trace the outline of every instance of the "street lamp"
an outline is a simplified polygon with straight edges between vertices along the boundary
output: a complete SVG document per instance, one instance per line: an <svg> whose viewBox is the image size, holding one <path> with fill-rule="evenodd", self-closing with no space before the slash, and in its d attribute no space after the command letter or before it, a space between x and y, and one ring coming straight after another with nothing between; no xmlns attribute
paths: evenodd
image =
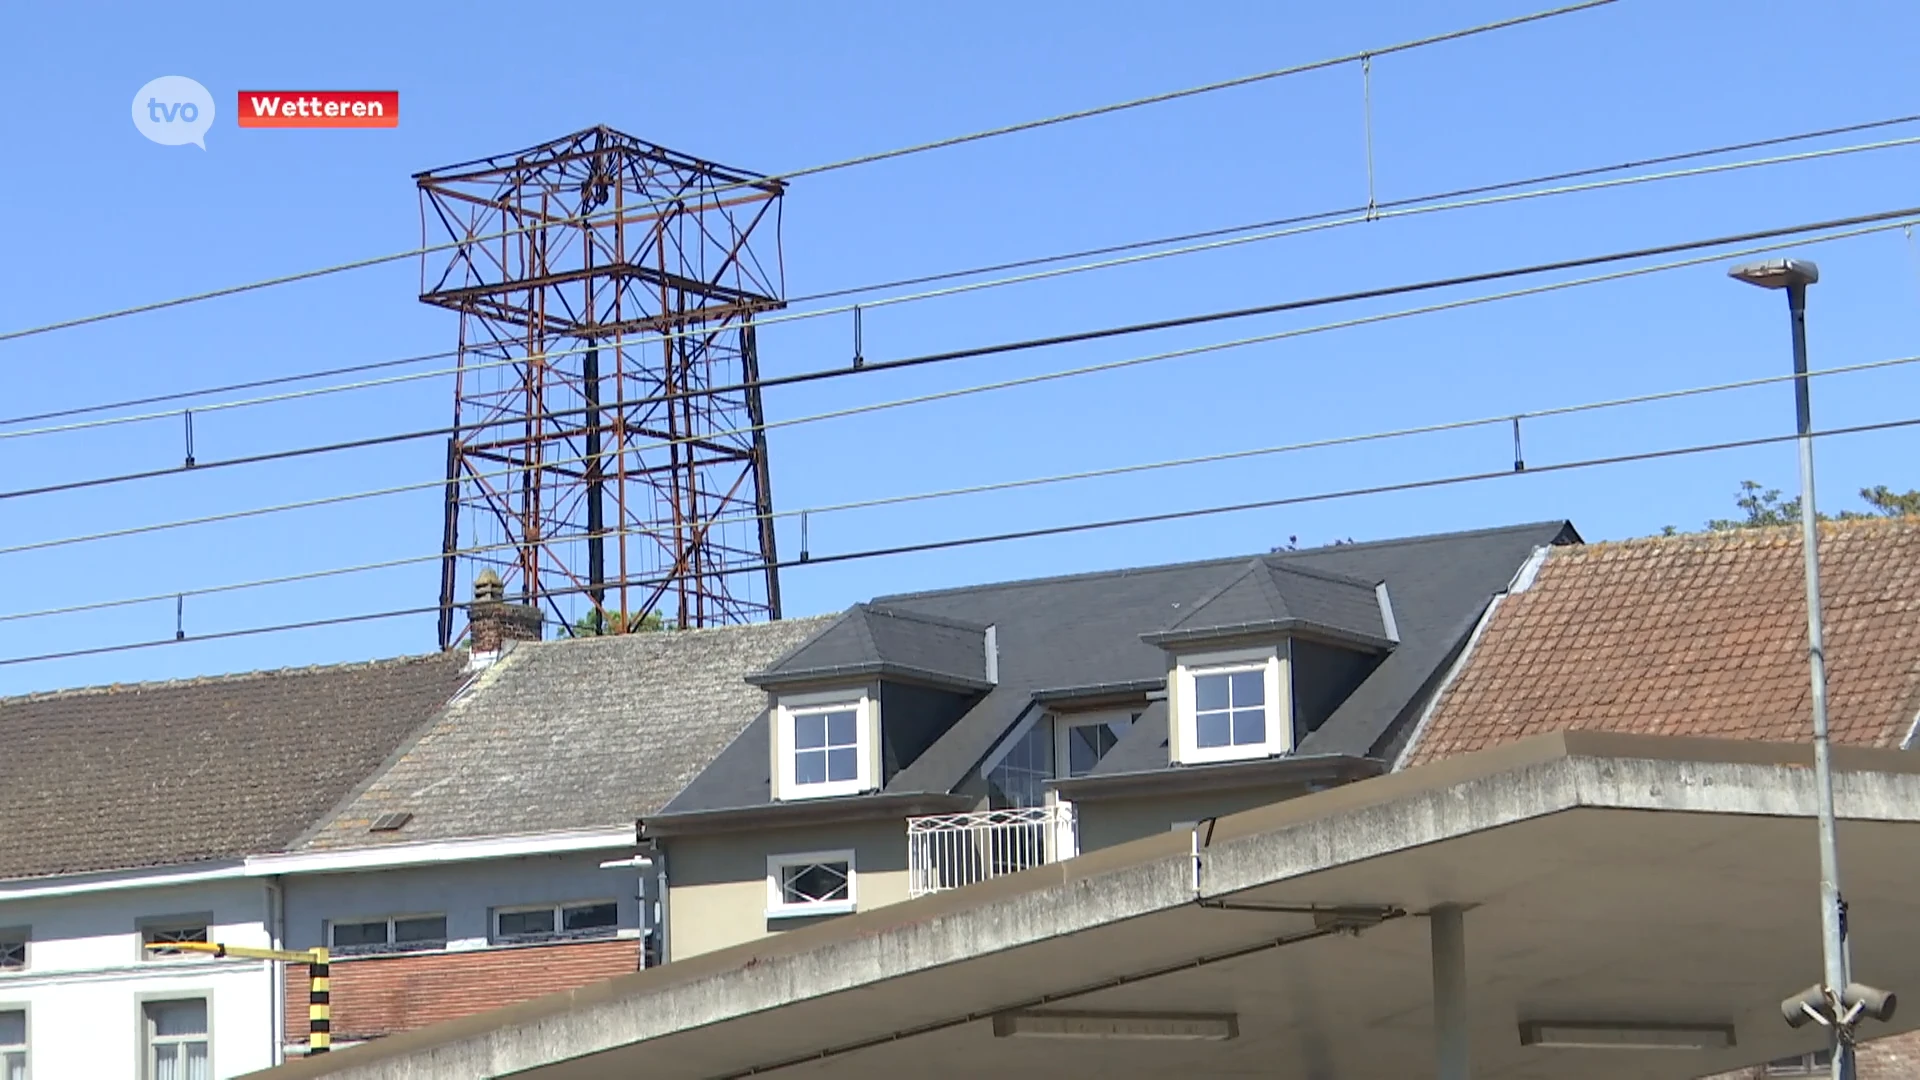
<svg viewBox="0 0 1920 1080"><path fill-rule="evenodd" d="M1886 1019L1892 1015L1894 995L1849 983L1845 912L1839 884L1820 591L1805 318L1806 287L1819 281L1818 265L1808 260L1781 258L1736 265L1728 272L1732 278L1761 287L1786 290L1791 322L1800 478L1800 511L1805 577L1821 886L1824 982L1781 1003L1783 1013L1795 1028L1813 1018L1829 1027L1832 1040L1832 1077L1836 1080L1853 1080L1854 1068L1851 1028L1864 1014Z"/></svg>

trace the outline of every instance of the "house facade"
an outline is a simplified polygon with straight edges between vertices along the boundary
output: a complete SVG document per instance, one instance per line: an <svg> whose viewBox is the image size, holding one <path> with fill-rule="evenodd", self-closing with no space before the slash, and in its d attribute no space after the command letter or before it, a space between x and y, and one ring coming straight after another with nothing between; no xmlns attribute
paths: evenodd
<svg viewBox="0 0 1920 1080"><path fill-rule="evenodd" d="M283 950L329 949L333 1044L336 1048L603 980L658 961L662 942L657 866L636 853L636 817L658 810L750 720L760 693L743 682L818 627L806 620L715 630L543 642L531 610L491 599L473 608L473 652L0 700L9 749L0 764L0 1079L211 1080L257 1071L309 1049L306 965L161 952L145 946L179 940Z"/></svg>
<svg viewBox="0 0 1920 1080"><path fill-rule="evenodd" d="M848 610L748 679L765 696L745 729L662 810L640 824L668 873L669 958L679 959L1168 831L1385 771L1494 599L1524 581L1550 548L1579 541L1567 522L1550 523L878 598Z"/></svg>
<svg viewBox="0 0 1920 1080"><path fill-rule="evenodd" d="M1501 598L1400 757L1401 768L1443 760L1545 733L1582 730L1806 743L1812 735L1802 551L1797 526L1558 548L1548 554L1527 589ZM1820 543L1831 736L1839 744L1905 750L1920 742L1920 518L1824 523ZM1864 1042L1857 1059L1859 1080L1909 1080L1920 1075L1920 1034ZM1827 1075L1822 1029L1806 1026L1803 1053L1728 1075L1724 1080ZM1806 880L1808 935L1815 934L1817 881ZM1795 987L1758 987L1755 992L1785 997ZM1858 909L1852 917L1870 921L1877 913Z"/></svg>

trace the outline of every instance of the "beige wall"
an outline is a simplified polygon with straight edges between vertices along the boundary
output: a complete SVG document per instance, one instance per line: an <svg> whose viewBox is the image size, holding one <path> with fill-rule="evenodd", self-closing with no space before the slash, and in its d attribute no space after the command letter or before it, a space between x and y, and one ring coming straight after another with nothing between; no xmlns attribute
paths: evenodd
<svg viewBox="0 0 1920 1080"><path fill-rule="evenodd" d="M767 918L769 855L846 850L854 851L854 891L858 911L908 899L906 822L901 819L799 829L766 829L747 832L671 838L664 842L669 880L669 958L681 959L819 922L822 918Z"/></svg>
<svg viewBox="0 0 1920 1080"><path fill-rule="evenodd" d="M1288 799L1307 793L1304 787L1292 785L1285 787L1252 788L1169 796L1095 800L1075 804L1080 851L1089 852L1169 831L1174 823L1222 816Z"/></svg>

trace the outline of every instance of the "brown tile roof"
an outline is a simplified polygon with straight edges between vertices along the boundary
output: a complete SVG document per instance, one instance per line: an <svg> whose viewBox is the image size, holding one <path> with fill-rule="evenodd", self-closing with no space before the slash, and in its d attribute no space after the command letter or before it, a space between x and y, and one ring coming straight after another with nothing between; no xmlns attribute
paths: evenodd
<svg viewBox="0 0 1920 1080"><path fill-rule="evenodd" d="M1547 731L1593 729L1632 733L1802 741L1810 731L1803 572L1798 530L1781 528L1554 548L1529 590L1505 599L1407 757L1409 764L1460 754ZM1835 741L1877 747L1898 746L1920 711L1920 518L1833 523L1822 527L1821 554L1831 724Z"/></svg>
<svg viewBox="0 0 1920 1080"><path fill-rule="evenodd" d="M192 863L281 849L342 799L436 713L465 680L463 653L58 692L0 700L0 879Z"/></svg>

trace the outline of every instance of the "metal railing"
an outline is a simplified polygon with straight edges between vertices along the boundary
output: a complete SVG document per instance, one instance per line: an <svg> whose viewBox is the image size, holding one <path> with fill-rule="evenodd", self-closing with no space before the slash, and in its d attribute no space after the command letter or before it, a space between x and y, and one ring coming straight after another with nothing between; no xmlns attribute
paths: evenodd
<svg viewBox="0 0 1920 1080"><path fill-rule="evenodd" d="M1078 853L1076 824L1072 804L1062 803L1048 806L914 817L908 820L910 896L915 897L959 887L1073 857Z"/></svg>

